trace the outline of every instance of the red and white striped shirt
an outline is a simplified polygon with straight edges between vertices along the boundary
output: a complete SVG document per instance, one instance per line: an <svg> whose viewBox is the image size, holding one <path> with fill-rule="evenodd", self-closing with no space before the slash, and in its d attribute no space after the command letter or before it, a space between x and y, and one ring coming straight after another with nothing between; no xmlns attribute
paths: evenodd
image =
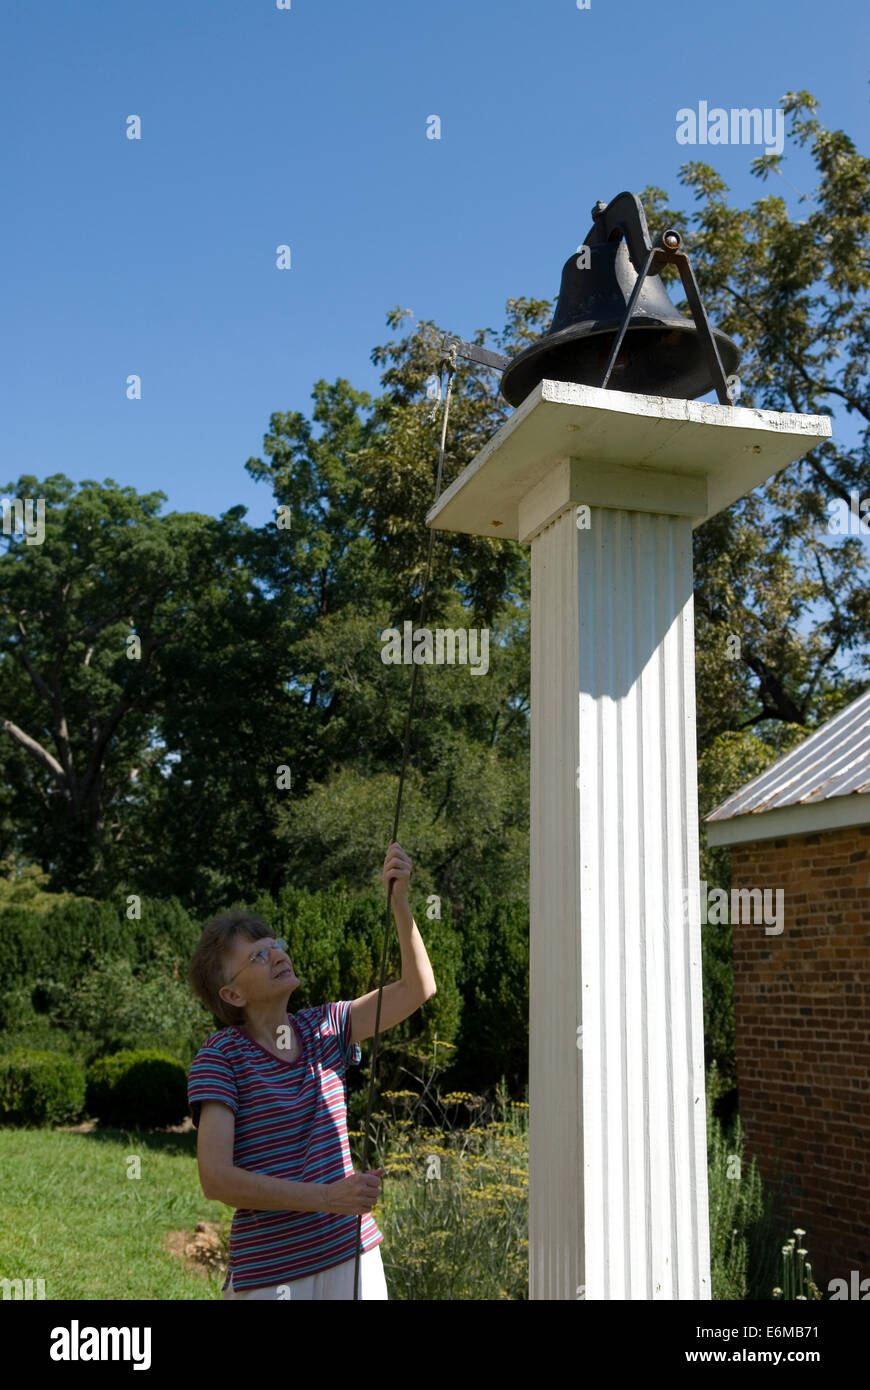
<svg viewBox="0 0 870 1390"><path fill-rule="evenodd" d="M227 1027L209 1035L190 1067L187 1096L195 1126L199 1124L201 1102L214 1099L228 1105L235 1115L234 1166L295 1182L332 1183L354 1173L347 1133L345 1068L361 1061L360 1045L350 1042L351 1002L341 1001L306 1008L286 1017L296 1032L300 1051L294 1061L281 1059L264 1049L239 1027ZM306 1211L264 1211L237 1208L231 1229L226 1289L231 1274L236 1291L287 1282L330 1268L355 1257L358 1216ZM362 1215L362 1251L370 1250L384 1240L370 1213Z"/></svg>

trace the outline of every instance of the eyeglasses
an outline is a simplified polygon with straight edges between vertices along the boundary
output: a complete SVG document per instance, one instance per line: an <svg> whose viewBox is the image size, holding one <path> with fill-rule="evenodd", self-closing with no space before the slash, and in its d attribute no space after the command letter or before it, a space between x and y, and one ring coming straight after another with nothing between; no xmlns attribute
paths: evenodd
<svg viewBox="0 0 870 1390"><path fill-rule="evenodd" d="M287 941L281 938L274 938L272 946L263 948L251 954L245 964L225 985L231 984L238 975L250 964L258 962L268 963L269 958L272 950L276 949L282 951L286 951L288 946Z"/></svg>

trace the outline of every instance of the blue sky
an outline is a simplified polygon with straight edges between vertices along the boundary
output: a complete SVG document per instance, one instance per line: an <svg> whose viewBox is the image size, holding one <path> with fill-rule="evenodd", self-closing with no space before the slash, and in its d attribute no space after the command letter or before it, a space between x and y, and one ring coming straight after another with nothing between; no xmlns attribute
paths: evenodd
<svg viewBox="0 0 870 1390"><path fill-rule="evenodd" d="M720 169L741 203L770 190L748 174L754 147L681 147L675 137L677 108L698 105L775 107L786 90L807 88L820 100L823 123L842 128L867 149L870 10L865 0L782 0L709 6L683 0L653 9L637 0L593 0L585 11L572 0L440 0L293 0L289 11L268 0L156 0L138 6L103 0L44 6L29 0L5 0L0 26L5 350L0 381L4 481L24 472L104 479L169 494L165 509L219 513L240 502L255 526L273 516L272 492L243 471L248 456L259 455L272 410L309 410L312 382L341 376L372 392L379 384L370 349L392 338L384 314L397 303L468 338L480 327L501 327L508 296L556 296L562 263L587 233L592 203L655 182L686 206L675 175L686 157L706 157ZM784 171L799 189L812 187L807 157L791 154ZM125 399L129 373L142 376L142 400ZM276 247L291 246L292 269L276 269ZM142 140L125 138L130 114L141 117ZM426 139L427 116L441 117L441 140ZM789 185L774 181L796 207Z"/></svg>

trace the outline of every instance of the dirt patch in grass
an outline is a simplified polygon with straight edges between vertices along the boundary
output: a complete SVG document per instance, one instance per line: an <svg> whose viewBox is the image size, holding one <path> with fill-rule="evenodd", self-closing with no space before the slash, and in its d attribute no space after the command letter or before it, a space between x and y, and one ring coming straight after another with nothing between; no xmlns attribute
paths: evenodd
<svg viewBox="0 0 870 1390"><path fill-rule="evenodd" d="M191 1271L202 1274L226 1270L226 1262L224 1248L221 1238L222 1223L218 1222L198 1222L194 1232L179 1230L168 1232L164 1240L165 1247L171 1254L182 1260Z"/></svg>
<svg viewBox="0 0 870 1390"><path fill-rule="evenodd" d="M88 1118L75 1125L58 1126L53 1127L63 1132L74 1133L93 1133L98 1127L98 1121L93 1118ZM181 1134L194 1129L193 1119L187 1115L184 1120L176 1125L163 1127L156 1129L150 1129L146 1132Z"/></svg>

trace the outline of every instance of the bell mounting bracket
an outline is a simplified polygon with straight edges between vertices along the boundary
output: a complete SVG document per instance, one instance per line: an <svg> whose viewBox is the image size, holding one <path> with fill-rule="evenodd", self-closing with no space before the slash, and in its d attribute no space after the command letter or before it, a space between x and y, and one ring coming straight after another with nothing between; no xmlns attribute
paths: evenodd
<svg viewBox="0 0 870 1390"><path fill-rule="evenodd" d="M682 248L682 235L672 227L667 229L651 242L643 207L637 195L625 191L607 204L599 201L592 210L594 227L587 238L587 244L603 243L624 236L629 256L638 274L622 323L614 341L601 384L602 388L607 387L621 347L647 276L658 272L666 264L676 265L697 328L702 349L720 404L733 405L731 389L701 298L689 256Z"/></svg>
<svg viewBox="0 0 870 1390"><path fill-rule="evenodd" d="M627 305L625 314L611 349L601 386L607 388L623 341L647 276L658 273L663 265L672 264L676 266L697 328L703 352L720 405L733 405L731 378L727 377L701 298L689 256L682 248L682 234L670 227L651 242L642 203L636 194L624 192L606 204L600 200L592 210L593 227L587 237L586 245L599 244L624 237L629 255L638 277ZM456 355L503 372L512 358L446 334L442 340L440 364L455 367Z"/></svg>

